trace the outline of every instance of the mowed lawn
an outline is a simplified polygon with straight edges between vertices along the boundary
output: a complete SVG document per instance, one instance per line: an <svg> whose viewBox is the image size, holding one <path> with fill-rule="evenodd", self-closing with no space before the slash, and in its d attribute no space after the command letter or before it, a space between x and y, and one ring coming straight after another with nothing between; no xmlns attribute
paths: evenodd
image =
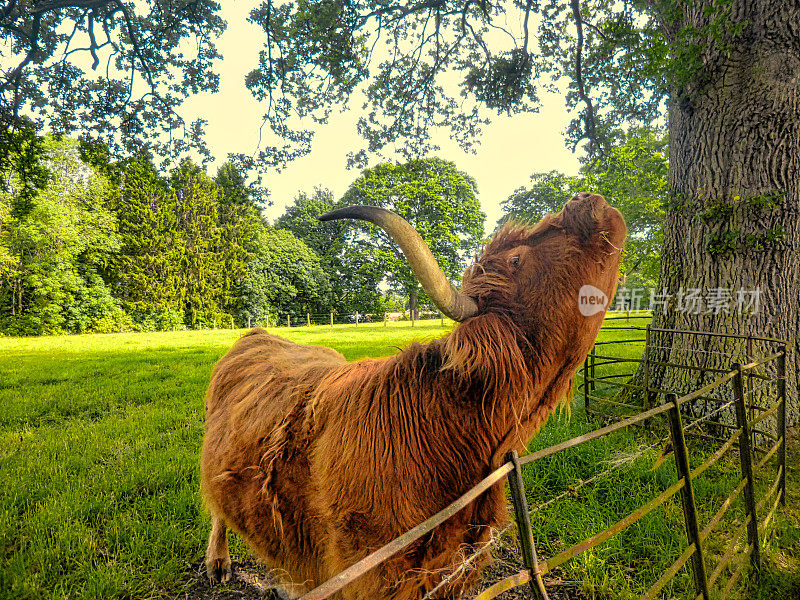
<svg viewBox="0 0 800 600"><path fill-rule="evenodd" d="M189 564L203 558L208 523L199 494L199 452L203 431L203 398L214 364L245 331L218 330L0 339L0 598L142 598L176 588ZM301 343L324 344L338 349L348 360L391 355L415 339L428 340L446 333L439 321L410 324L274 329L275 333Z"/></svg>
<svg viewBox="0 0 800 600"><path fill-rule="evenodd" d="M0 340L0 598L144 598L181 591L188 567L202 560L209 523L199 493L199 453L203 430L203 396L214 364L245 331L217 330L16 339ZM633 460L627 457L654 440L636 432L624 432L525 468L530 504L535 507L614 464L625 464L598 482L547 507L534 516L535 535L546 556L608 526L675 481L670 460L659 470L652 467L660 448L656 447ZM563 574L588 597L617 598L637 597L673 561L683 542L682 517L675 502L623 536L568 563ZM295 341L333 346L349 360L392 355L415 340L426 341L445 334L451 326L436 321L411 324L321 326L271 330ZM798 543L796 469L792 469L789 482L794 522L781 521L780 534L768 543L770 571L762 588L751 589L752 597L770 598L775 590L795 589ZM571 418L553 417L531 446L544 447L600 426L586 421L581 409L575 409ZM684 569L670 590L678 598L691 584L691 575ZM249 555L245 546L234 538L232 548L234 559ZM625 344L624 353L633 357L641 350L638 344ZM607 332L600 339L626 339L626 332ZM700 490L699 495L714 496L728 485ZM719 481L728 482L724 464Z"/></svg>

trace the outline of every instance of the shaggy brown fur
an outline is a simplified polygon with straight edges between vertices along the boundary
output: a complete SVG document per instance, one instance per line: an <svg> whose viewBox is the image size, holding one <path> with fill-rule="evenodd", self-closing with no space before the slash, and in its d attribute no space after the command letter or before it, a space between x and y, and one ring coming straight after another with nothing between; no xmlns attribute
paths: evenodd
<svg viewBox="0 0 800 600"><path fill-rule="evenodd" d="M327 348L296 345L257 328L242 338L215 368L206 398L207 428L202 457L202 486L214 523L206 562L211 579L227 579L231 572L225 535L226 525L241 533L266 561L285 575L284 584L295 594L314 587L445 507L502 463L507 450L521 451L559 402L569 395L574 371L585 358L602 322L603 313L586 318L578 312L578 289L590 283L613 297L625 227L622 217L599 196L581 195L534 227L508 225L495 235L476 264L465 273L463 291L477 300L480 313L458 325L450 335L426 345L415 344L392 358L347 363L341 355ZM422 596L458 564L459 557L488 539L490 530L507 518L503 489L499 485L408 549L344 589L341 598L408 600ZM475 571L440 592L442 598L458 597L475 579Z"/></svg>

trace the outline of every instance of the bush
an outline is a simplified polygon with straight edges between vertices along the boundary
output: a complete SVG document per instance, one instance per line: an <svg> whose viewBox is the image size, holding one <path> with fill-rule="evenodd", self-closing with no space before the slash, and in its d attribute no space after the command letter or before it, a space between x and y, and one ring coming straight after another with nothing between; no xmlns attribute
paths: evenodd
<svg viewBox="0 0 800 600"><path fill-rule="evenodd" d="M151 310L134 313L133 319L134 323L133 330L139 332L168 331L184 328L184 323L182 313L173 309L163 309L161 310Z"/></svg>
<svg viewBox="0 0 800 600"><path fill-rule="evenodd" d="M213 309L195 314L193 323L189 322L188 314L185 320L189 328L196 329L227 328L230 326L231 315L222 311Z"/></svg>
<svg viewBox="0 0 800 600"><path fill-rule="evenodd" d="M35 336L53 332L45 332L41 320L35 316L27 315L17 317L7 316L0 317L0 331L4 335L14 337Z"/></svg>
<svg viewBox="0 0 800 600"><path fill-rule="evenodd" d="M104 315L93 322L88 331L94 333L110 333L127 332L135 330L135 324L132 318L124 310L120 309L114 312Z"/></svg>

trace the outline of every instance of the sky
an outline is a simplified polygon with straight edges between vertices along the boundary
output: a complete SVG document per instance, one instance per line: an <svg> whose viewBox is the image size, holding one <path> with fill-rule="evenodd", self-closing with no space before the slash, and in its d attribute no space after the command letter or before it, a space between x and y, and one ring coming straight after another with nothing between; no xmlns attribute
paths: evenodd
<svg viewBox="0 0 800 600"><path fill-rule="evenodd" d="M578 155L565 148L563 133L570 119L562 97L541 91L541 110L535 114L495 118L485 128L475 155L465 153L443 132L434 132L433 138L442 149L435 155L452 162L461 170L475 178L482 207L487 216L487 230L491 231L501 215L500 203L518 188L528 184L531 173L555 170L577 175L579 167ZM263 110L244 85L244 76L257 65L258 53L262 47L263 33L260 27L245 22L250 3L224 3L223 16L228 22L227 30L217 44L223 59L216 68L221 77L219 91L215 94L204 94L187 100L183 113L188 123L198 116L207 119L206 140L215 161L208 170L212 175L230 152L256 153ZM287 205L291 204L299 191L312 192L315 186L326 187L333 191L335 199L340 197L361 172L346 169L346 154L361 147L355 126L361 101L350 102L356 110L332 114L329 124L317 130L310 155L293 162L280 173L273 171L266 174L264 184L270 191L273 205L264 212L271 221L280 216Z"/></svg>

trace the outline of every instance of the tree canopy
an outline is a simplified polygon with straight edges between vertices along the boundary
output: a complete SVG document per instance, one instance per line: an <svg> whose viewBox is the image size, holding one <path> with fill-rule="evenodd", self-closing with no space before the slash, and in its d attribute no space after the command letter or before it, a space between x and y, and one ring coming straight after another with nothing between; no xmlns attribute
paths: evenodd
<svg viewBox="0 0 800 600"><path fill-rule="evenodd" d="M577 111L568 136L573 147L586 138L590 154L597 155L618 136L623 125L648 125L663 115L663 101L670 85L685 82L707 43L719 43L730 28L728 2L716 3L706 24L680 27L681 3L665 0L593 0L589 2L540 0L526 2L426 0L406 3L382 0L277 3L269 0L252 10L250 19L262 27L266 37L258 68L249 73L247 84L255 97L266 103L265 121L285 143L265 149L261 159L278 163L308 152L313 133L304 123L326 120L335 106L345 106L356 91L363 91L366 99L357 127L366 140L366 148L349 156L352 163L364 166L369 154L389 146L409 158L427 155L437 149L429 139L432 127L445 127L464 150L471 148L493 112L511 114L537 110L540 90L563 77L568 81L567 106Z"/></svg>
<svg viewBox="0 0 800 600"><path fill-rule="evenodd" d="M132 1L120 0L9 0L0 6L0 39L4 45L4 63L9 66L0 71L0 171L4 176L13 169L21 179L42 187L43 181L32 176L37 154L30 152L34 132L46 129L103 141L117 158L146 149L173 165L190 147L208 155L202 140L203 120L187 123L181 114L180 105L190 94L217 90L219 78L213 67L219 55L213 42L225 28L218 3L211 0L177 0L166 3L155 0Z"/></svg>
<svg viewBox="0 0 800 600"><path fill-rule="evenodd" d="M346 107L357 91L367 98L357 127L366 140L365 148L350 155L351 163L364 167L370 155L388 146L410 159L431 154L437 148L429 139L433 126L445 127L462 147L470 150L493 114L536 111L541 90L562 78L567 82L566 104L576 115L567 135L573 146L586 139L590 155L601 154L629 124L645 126L662 117L667 94L686 99L694 93L696 75L722 59L747 24L736 18L731 0L698 3L699 18L689 15L686 4L675 0L505 1L432 0L404 3L389 0L264 2L250 11L249 20L264 29L264 48L244 83L264 106L264 122L277 137L263 147L256 162L262 167L279 166L310 151L314 124L325 122L336 107ZM115 154L137 152L145 139L154 155L176 159L192 145L202 150L202 122L186 123L178 109L187 95L218 89L215 40L225 28L217 1L183 0L169 3L114 0L73 0L34 2L10 0L0 13L0 34L9 46L11 67L0 76L0 112L3 116L0 158L19 157L22 141L9 133L19 129L48 127L104 140ZM240 167L254 162L242 152Z"/></svg>
<svg viewBox="0 0 800 600"><path fill-rule="evenodd" d="M322 222L318 221L319 216L336 208L337 204L330 190L317 187L310 195L304 192L299 192L293 203L287 206L284 212L275 222L275 228L289 230L296 236L303 241L323 259L332 257L340 253L343 242L343 234L347 227L344 222Z"/></svg>

